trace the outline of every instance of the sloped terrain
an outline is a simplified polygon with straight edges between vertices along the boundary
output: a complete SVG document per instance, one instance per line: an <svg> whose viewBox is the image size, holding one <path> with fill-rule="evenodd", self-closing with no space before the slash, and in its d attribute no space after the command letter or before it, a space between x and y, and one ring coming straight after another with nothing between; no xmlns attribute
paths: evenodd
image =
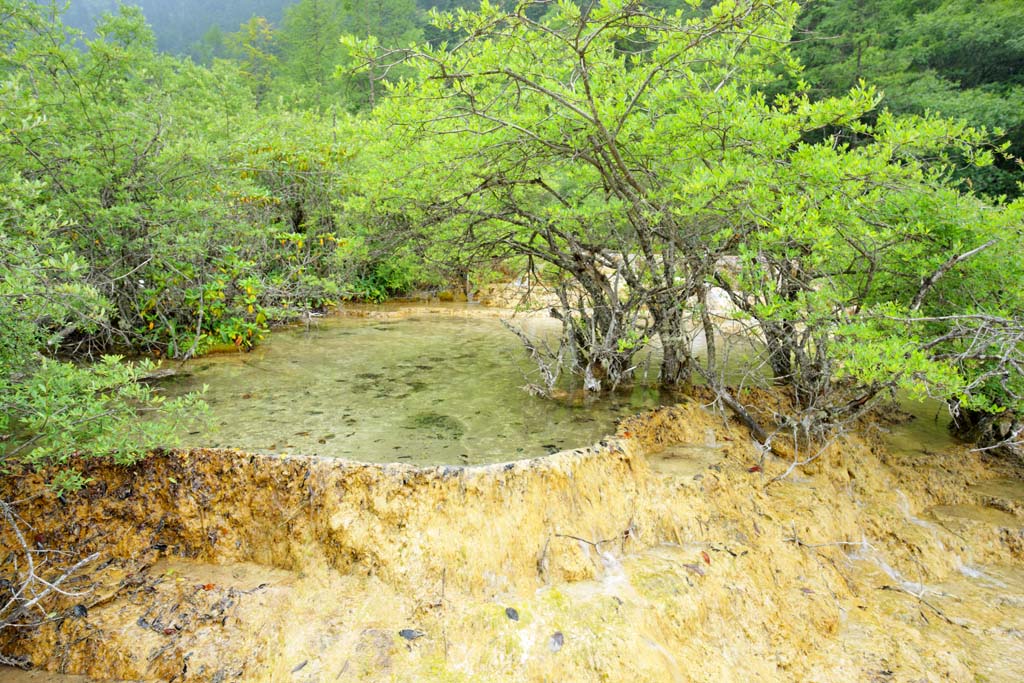
<svg viewBox="0 0 1024 683"><path fill-rule="evenodd" d="M62 502L43 494L18 506L38 541L83 556L95 550L102 554L69 588L89 591L53 607L57 618L37 630L4 633L3 652L25 658L40 668L103 679L159 681L529 681L893 680L1014 681L1024 658L1024 537L1020 473L956 446L894 449L853 437L834 443L810 464L777 481L789 463L770 458L762 464L744 432L693 403L626 420L616 436L593 447L511 464L472 468L380 466L312 458L280 458L204 450L159 454L134 469L96 468L92 486ZM19 480L20 500L42 483L30 475Z"/></svg>

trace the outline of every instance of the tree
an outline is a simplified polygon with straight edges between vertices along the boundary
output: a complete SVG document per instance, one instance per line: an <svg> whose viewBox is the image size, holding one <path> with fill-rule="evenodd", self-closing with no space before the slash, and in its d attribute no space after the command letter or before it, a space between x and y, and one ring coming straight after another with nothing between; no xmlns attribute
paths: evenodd
<svg viewBox="0 0 1024 683"><path fill-rule="evenodd" d="M410 222L434 221L465 243L520 256L555 285L568 355L589 389L629 380L632 354L648 335L656 337L663 354L661 378L669 386L685 386L694 372L713 385L721 400L740 413L763 442L775 428L813 440L850 421L891 391L909 390L986 403L962 368L930 352L914 304L919 286L951 258L954 266L988 253L979 246L996 237L1004 250L1020 241L1003 225L993 237L976 222L982 215L1008 215L949 187L943 169L954 159L984 166L991 159L977 130L934 117L902 118L872 114L879 101L876 90L860 85L842 97L813 101L803 91L766 96L779 68L797 69L785 47L797 9L787 2L722 2L697 18L651 11L640 3L521 3L510 14L485 3L479 13L441 16L438 28L463 33L455 49L422 48L413 60L418 77L396 86L379 113L390 126L392 144L408 151L409 162L396 174L405 180L379 193L381 204L412 217ZM707 299L711 287L724 288L740 312L739 323L752 323L750 370L766 362L776 385L788 391L789 402L766 427L739 402L724 383L716 354L721 340ZM902 314L910 327L898 331L882 321ZM383 58L370 43L364 56L369 62ZM881 378L878 366L894 371Z"/></svg>
<svg viewBox="0 0 1024 683"><path fill-rule="evenodd" d="M980 168L966 166L959 171L977 190L993 196L1020 194L1017 184L1023 177L1019 159L1024 155L1024 80L1024 48L1018 38L1024 30L1024 6L1011 0L978 3L961 0L903 0L899 2L881 2L874 0L825 0L807 4L799 19L794 52L807 65L803 77L812 84L812 97L837 96L863 79L877 85L884 93L883 106L899 113L924 114L930 111L961 118L994 131L1010 144L1007 156L996 157L995 164Z"/></svg>
<svg viewBox="0 0 1024 683"><path fill-rule="evenodd" d="M37 200L67 219L60 235L88 266L82 280L102 294L109 307L101 325L66 330L60 350L80 356L138 350L182 359L223 344L247 350L259 342L271 321L293 319L355 290L344 280L351 272L344 231L353 229L342 219L340 205L351 185L347 169L359 146L352 119L256 107L246 77L232 60L215 60L210 69L153 52L151 35L137 10L108 18L81 50L71 47L76 35L40 16L23 26L2 54L12 76L4 82L0 112L6 120L35 122L30 127L12 126L10 143L0 147L0 167L45 184Z"/></svg>
<svg viewBox="0 0 1024 683"><path fill-rule="evenodd" d="M342 0L302 0L286 10L280 36L282 48L282 71L302 100L310 103L318 110L322 110L340 90L334 73L344 57L340 40L342 32Z"/></svg>
<svg viewBox="0 0 1024 683"><path fill-rule="evenodd" d="M208 66L212 64L214 59L219 58L225 58L227 55L226 39L222 31L218 26L214 25L209 28L203 35L199 42L193 43L189 50L192 57L196 62Z"/></svg>
<svg viewBox="0 0 1024 683"><path fill-rule="evenodd" d="M421 38L421 32L418 25L415 0L342 0L343 17L341 26L347 35L358 39L370 41L389 49L407 47ZM395 69L396 64L381 65L375 62L371 65L363 65L361 79L348 77L348 98L351 102L364 103L371 107L376 104L380 87L378 83L387 79L398 79L402 69Z"/></svg>
<svg viewBox="0 0 1024 683"><path fill-rule="evenodd" d="M199 407L195 396L167 402L141 380L153 366L147 362L125 364L120 356L105 356L89 366L54 358L53 353L71 333L94 331L108 324L109 304L98 288L89 285L89 267L66 239L75 224L59 209L48 204L56 159L38 158L38 166L24 164L25 141L37 139L51 123L46 116L25 115L27 100L48 95L45 81L28 79L33 89L27 94L22 78L38 67L74 63L75 55L66 46L65 36L34 2L0 0L0 37L3 104L0 111L0 213L0 474L11 478L39 468L48 468L51 486L61 495L86 483L77 467L84 458L101 458L125 465L137 461L151 449L175 444L182 420L191 418ZM73 558L69 562L45 560L36 544L28 544L12 501L0 500L0 523L8 526L19 543L9 549L13 570L5 578L6 593L0 604L0 627L23 626L47 619L42 600L56 592L62 581L97 557ZM112 41L130 41L132 32L112 21L107 34ZM20 665L0 654L1 663Z"/></svg>
<svg viewBox="0 0 1024 683"><path fill-rule="evenodd" d="M195 55L194 46L204 40L204 34L213 28L223 31L232 30L253 16L264 17L273 24L279 23L287 6L291 4L290 0L223 0L219 2L207 2L203 0L177 0L171 3L160 0L139 0L131 3L141 9L153 28L159 51L177 55L189 53ZM90 37L96 23L105 14L117 12L120 3L116 0L69 0L68 2L56 3L58 7L68 5L63 17L64 23Z"/></svg>
<svg viewBox="0 0 1024 683"><path fill-rule="evenodd" d="M1 86L5 105L0 108L0 147L8 152L0 158L0 383L0 466L6 471L19 462L35 466L66 465L73 455L107 457L126 463L136 460L149 448L174 442L174 423L140 419L143 414L160 410L173 419L182 417L190 400L166 404L137 379L149 369L149 365L125 365L115 356L105 356L99 364L83 367L49 357L72 335L95 333L109 325L110 302L90 278L89 268L67 238L80 228L58 202L47 203L54 187L74 180L54 167L62 161L42 159L29 141L44 139L57 117L30 116L25 106L48 106L45 80L36 79L32 91L26 92L17 71ZM50 59L71 64L76 55L55 37L64 36L34 3L2 0L0 15L8 18L2 43L8 47L5 62L27 68L55 65ZM131 13L124 24L113 20L102 28L107 39L124 47L137 40ZM73 470L60 473L54 484L59 488L81 484ZM116 82L107 82L108 89L117 96L125 94Z"/></svg>
<svg viewBox="0 0 1024 683"><path fill-rule="evenodd" d="M31 126L10 126L8 142L0 150L0 166L46 185L38 200L66 219L59 236L89 265L83 280L100 292L109 306L103 323L90 329L67 329L60 341L66 352L97 353L129 349L148 349L179 356L194 353L210 343L209 329L232 339L255 340L257 312L246 314L246 291L232 282L219 289L209 287L210 275L245 270L223 246L235 242L242 226L233 218L218 186L221 146L249 99L237 75L219 66L219 74L152 53L152 38L136 9L99 24L96 38L79 51L70 45L70 36L58 22L40 21L5 53L18 68L4 85L0 113L7 121L33 121ZM219 321L203 309L224 295L229 304L229 314Z"/></svg>
<svg viewBox="0 0 1024 683"><path fill-rule="evenodd" d="M270 88L273 77L276 72L279 60L278 55L277 37L273 28L269 21L263 17L255 16L248 21L242 24L239 31L228 35L227 43L233 54L240 61L242 71L248 80L257 103L262 102Z"/></svg>
<svg viewBox="0 0 1024 683"><path fill-rule="evenodd" d="M150 363L124 364L120 356L105 356L96 364L85 367L48 357L41 352L52 351L69 329L94 327L103 323L107 304L95 289L81 283L86 267L57 235L62 226L59 218L36 204L40 185L15 176L0 180L0 395L0 471L6 473L20 466L59 467L51 484L59 490L73 490L84 482L73 466L79 458L102 457L124 465L137 461L150 449L172 445L178 441L179 422L189 416L197 405L194 397L167 402L139 380L153 367ZM155 412L163 419L149 418Z"/></svg>
<svg viewBox="0 0 1024 683"><path fill-rule="evenodd" d="M684 131L710 94L702 84L719 80L738 91L765 78L765 67L778 57L773 41L787 25L768 19L778 8L763 3L722 10L700 25L646 10L634 2L623 8L566 5L553 10L544 23L531 19L531 11L545 3L522 3L513 15L485 5L480 14L442 19L472 37L450 53L435 48L424 55L416 92L445 103L448 109L423 113L423 118L441 122L435 132L441 136L456 129L475 132L474 136L447 135L446 143L466 171L446 174L458 188L446 207L466 215L471 223L502 226L489 235L495 244L549 265L567 276L559 285L566 342L587 385L597 387L604 376L614 384L629 377L629 362L637 342L651 333L659 337L663 351L662 376L665 383L686 385L693 370L693 318L680 303L707 295L704 282L724 237L715 223L685 220L673 204L681 176L667 168L684 151L668 149L666 130L671 115ZM740 46L732 32L755 31L748 69L729 74L729 66L694 69L692 65ZM673 98L694 103L685 114L661 104ZM703 141L692 150L692 159L719 152ZM412 86L399 92L396 102L415 97ZM466 148L453 149L455 140L466 141ZM650 313L650 324L642 322L642 312ZM689 72L693 88L683 87Z"/></svg>

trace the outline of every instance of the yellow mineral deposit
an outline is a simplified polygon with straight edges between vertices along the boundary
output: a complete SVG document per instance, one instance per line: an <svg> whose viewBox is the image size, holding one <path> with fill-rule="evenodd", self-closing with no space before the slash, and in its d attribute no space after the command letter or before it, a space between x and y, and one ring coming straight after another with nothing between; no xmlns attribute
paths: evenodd
<svg viewBox="0 0 1024 683"><path fill-rule="evenodd" d="M89 588L86 618L70 617L71 600L55 608L70 616L34 632L3 632L2 652L29 658L40 669L107 680L174 681L671 681L1019 681L1024 673L1024 486L1011 466L948 443L939 449L897 447L853 437L835 442L813 462L776 481L790 464L769 455L758 472L759 454L743 431L692 403L631 419L601 445L522 462L468 468L357 464L339 460L199 450L159 455L132 469L96 469L94 484L60 504L44 494L21 508L32 529L75 553L103 552L74 588ZM6 671L0 681L80 681L71 677ZM41 481L21 481L19 499L41 489Z"/></svg>

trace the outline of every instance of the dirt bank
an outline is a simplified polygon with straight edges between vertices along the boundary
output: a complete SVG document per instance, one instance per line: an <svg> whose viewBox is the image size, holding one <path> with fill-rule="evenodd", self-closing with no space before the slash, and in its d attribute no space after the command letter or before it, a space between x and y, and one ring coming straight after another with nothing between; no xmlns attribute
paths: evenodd
<svg viewBox="0 0 1024 683"><path fill-rule="evenodd" d="M0 651L31 660L37 667L100 678L155 681L444 681L1017 680L1024 655L1024 489L1018 475L961 448L894 451L854 438L835 443L811 464L776 482L789 463L763 462L742 430L690 403L624 422L618 435L594 447L512 464L476 468L380 466L310 458L277 458L208 450L160 454L134 469L95 468L93 485L61 502L43 493L17 507L34 540L82 556L96 550L102 555L71 588L90 591L51 607L57 619L34 631L4 633ZM23 500L41 491L40 479L29 476L4 495Z"/></svg>

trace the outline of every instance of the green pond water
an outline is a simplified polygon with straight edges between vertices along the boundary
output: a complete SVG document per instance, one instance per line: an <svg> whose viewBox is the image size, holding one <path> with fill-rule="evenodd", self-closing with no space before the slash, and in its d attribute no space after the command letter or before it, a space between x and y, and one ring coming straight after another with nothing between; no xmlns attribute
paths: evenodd
<svg viewBox="0 0 1024 683"><path fill-rule="evenodd" d="M644 383L600 400L575 395L554 401L532 396L521 388L538 378L519 341L495 319L467 312L447 311L445 316L425 313L401 319L325 318L310 326L276 332L261 346L249 353L215 355L172 367L184 373L161 386L171 396L207 386L205 398L212 411L208 425L183 435L185 446L234 447L259 452L339 457L366 462L407 462L417 464L481 464L541 456L556 451L589 445L614 431L616 420L671 400ZM546 323L537 321L532 331L544 334Z"/></svg>

